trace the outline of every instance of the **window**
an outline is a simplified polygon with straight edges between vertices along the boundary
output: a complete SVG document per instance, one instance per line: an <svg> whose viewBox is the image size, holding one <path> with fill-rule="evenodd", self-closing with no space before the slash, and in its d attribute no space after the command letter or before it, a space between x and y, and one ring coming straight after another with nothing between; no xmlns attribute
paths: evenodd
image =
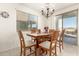
<svg viewBox="0 0 79 59"><path fill-rule="evenodd" d="M38 25L37 20L38 17L34 15L26 13L21 11L17 11L16 14L17 12L17 30L29 30L35 28L36 30L37 27L37 23Z"/></svg>
<svg viewBox="0 0 79 59"><path fill-rule="evenodd" d="M57 20L57 25L56 23L57 29L65 29L64 38L64 42L68 44L77 45L77 40L78 40L77 36L78 32L77 34L78 28L77 29L78 25L77 27L78 23L78 10L74 10L67 12L56 16Z"/></svg>

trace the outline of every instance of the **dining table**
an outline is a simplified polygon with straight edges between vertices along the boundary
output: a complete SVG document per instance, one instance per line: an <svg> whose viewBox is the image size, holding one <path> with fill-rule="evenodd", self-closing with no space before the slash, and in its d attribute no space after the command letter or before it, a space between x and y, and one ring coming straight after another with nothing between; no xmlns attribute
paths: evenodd
<svg viewBox="0 0 79 59"><path fill-rule="evenodd" d="M48 33L27 33L27 36L34 37L36 42L36 51L38 47L39 49L39 40L42 39L42 40L46 38L49 38L50 34ZM36 55L37 55L37 54L36 53Z"/></svg>

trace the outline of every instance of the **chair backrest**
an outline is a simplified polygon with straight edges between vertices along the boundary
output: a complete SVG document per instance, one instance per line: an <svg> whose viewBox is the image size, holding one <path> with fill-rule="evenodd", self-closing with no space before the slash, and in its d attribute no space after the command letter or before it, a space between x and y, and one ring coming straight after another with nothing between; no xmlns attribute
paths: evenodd
<svg viewBox="0 0 79 59"><path fill-rule="evenodd" d="M37 33L41 33L41 30L39 29L37 29Z"/></svg>
<svg viewBox="0 0 79 59"><path fill-rule="evenodd" d="M54 29L49 29L49 33L55 32L54 31Z"/></svg>
<svg viewBox="0 0 79 59"><path fill-rule="evenodd" d="M20 45L22 49L23 48L25 47L25 43L23 35L21 31L19 29L18 33L20 41Z"/></svg>
<svg viewBox="0 0 79 59"><path fill-rule="evenodd" d="M56 30L52 33L51 34L51 41L57 40L59 35L59 31L57 30Z"/></svg>
<svg viewBox="0 0 79 59"><path fill-rule="evenodd" d="M39 29L31 29L31 33L41 33L41 30Z"/></svg>
<svg viewBox="0 0 79 59"><path fill-rule="evenodd" d="M36 33L37 31L37 29L31 29L31 33Z"/></svg>
<svg viewBox="0 0 79 59"><path fill-rule="evenodd" d="M59 32L60 31L56 30L50 35L51 37L51 41L50 48L52 48L52 44L54 44L56 47L57 40L59 36Z"/></svg>
<svg viewBox="0 0 79 59"><path fill-rule="evenodd" d="M64 28L61 32L59 40L63 40L65 30Z"/></svg>

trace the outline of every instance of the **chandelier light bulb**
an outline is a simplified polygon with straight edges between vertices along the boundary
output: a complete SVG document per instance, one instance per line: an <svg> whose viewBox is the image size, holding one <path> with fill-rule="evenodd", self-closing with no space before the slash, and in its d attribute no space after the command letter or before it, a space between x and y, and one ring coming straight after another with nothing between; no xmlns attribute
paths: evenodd
<svg viewBox="0 0 79 59"><path fill-rule="evenodd" d="M47 8L44 8L41 10L42 14L43 15L48 18L49 17L53 14L55 10L53 10L55 9L51 7L53 6L50 6L49 2L48 4L47 2L45 7Z"/></svg>

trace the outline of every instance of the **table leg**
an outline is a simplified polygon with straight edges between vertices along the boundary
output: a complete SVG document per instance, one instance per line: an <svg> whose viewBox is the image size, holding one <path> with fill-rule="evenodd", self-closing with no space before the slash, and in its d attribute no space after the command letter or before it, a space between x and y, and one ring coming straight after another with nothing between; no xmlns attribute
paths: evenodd
<svg viewBox="0 0 79 59"><path fill-rule="evenodd" d="M37 56L37 52L38 48L39 45L37 44L39 43L37 38L36 40L35 38L36 42L35 52L35 56Z"/></svg>

